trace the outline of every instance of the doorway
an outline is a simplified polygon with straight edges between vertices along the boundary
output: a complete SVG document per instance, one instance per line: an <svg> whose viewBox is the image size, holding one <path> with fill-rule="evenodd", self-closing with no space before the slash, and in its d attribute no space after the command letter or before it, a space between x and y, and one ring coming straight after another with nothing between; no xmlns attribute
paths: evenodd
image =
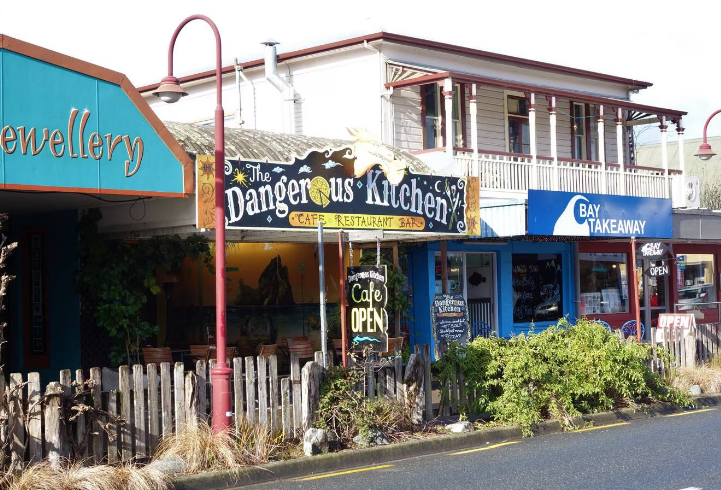
<svg viewBox="0 0 721 490"><path fill-rule="evenodd" d="M670 311L669 276L648 277L643 271L655 265L660 265L660 262L643 259L643 267L636 269L639 287L639 291L640 317L646 331L645 338L650 338L650 328L655 327L660 313L666 313Z"/></svg>
<svg viewBox="0 0 721 490"><path fill-rule="evenodd" d="M496 267L496 254L491 252L447 252L447 267L448 275L447 292L451 294L461 294L467 300L469 320L472 336L489 336L493 332L498 332L497 314L496 285L497 272ZM440 252L435 253L435 294L442 294L441 268Z"/></svg>

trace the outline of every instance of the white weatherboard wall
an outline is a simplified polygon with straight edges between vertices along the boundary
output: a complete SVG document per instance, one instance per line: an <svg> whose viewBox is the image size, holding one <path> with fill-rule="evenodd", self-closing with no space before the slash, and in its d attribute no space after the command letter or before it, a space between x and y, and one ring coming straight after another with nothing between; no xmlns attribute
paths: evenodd
<svg viewBox="0 0 721 490"><path fill-rule="evenodd" d="M592 79L529 68L524 68L504 63L481 60L467 56L456 55L433 50L406 46L384 42L382 50L388 58L447 71L455 71L490 78L513 81L546 87L553 87L564 90L578 91L611 97L624 99L628 99L628 87L624 84Z"/></svg>
<svg viewBox="0 0 721 490"><path fill-rule="evenodd" d="M380 66L377 53L361 47L350 51L344 51L293 63L293 85L302 102L295 105L300 107L303 135L343 139L352 139L346 128L353 127L362 128L370 131L381 139L383 133L381 125L381 97ZM279 72L283 70L285 62L279 65Z"/></svg>

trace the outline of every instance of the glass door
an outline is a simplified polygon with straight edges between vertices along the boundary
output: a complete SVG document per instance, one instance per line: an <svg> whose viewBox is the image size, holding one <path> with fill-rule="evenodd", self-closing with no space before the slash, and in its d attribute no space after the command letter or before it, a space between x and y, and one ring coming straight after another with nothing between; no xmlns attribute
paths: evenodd
<svg viewBox="0 0 721 490"><path fill-rule="evenodd" d="M669 288L669 277L665 276L653 277L652 279L642 272L652 266L657 265L655 261L643 260L643 268L637 268L638 283L640 287L639 294L639 301L641 313L641 320L645 327L646 331L645 338L650 338L650 328L656 326L658 317L660 313L665 313L670 311Z"/></svg>

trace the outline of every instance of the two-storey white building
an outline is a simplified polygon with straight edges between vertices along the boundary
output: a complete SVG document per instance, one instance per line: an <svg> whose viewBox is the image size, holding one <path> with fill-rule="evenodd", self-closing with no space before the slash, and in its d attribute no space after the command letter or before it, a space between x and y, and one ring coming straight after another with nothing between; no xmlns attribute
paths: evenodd
<svg viewBox="0 0 721 490"><path fill-rule="evenodd" d="M478 177L482 223L480 237L447 242L448 290L463 295L469 301L471 322L505 336L548 324L564 315L596 315L616 327L635 317L633 276L628 237L671 238L671 197L676 197L681 206L693 205L677 193L684 186L683 111L633 103L632 94L650 88L652 83L389 33L382 32L280 54L275 42L266 42L266 58L241 62L223 68L226 127L326 138L349 139L348 127L375 134L382 143L412 152L436 174ZM412 342L428 342L432 337L428 308L434 295L442 291L441 243L406 244L410 294L414 307L407 329ZM178 104L167 105L151 95L157 84L139 89L162 120L212 125L215 96L215 72L203 72L179 78L188 95ZM661 142L660 159L651 167L636 166L632 128L645 124L657 125ZM667 277L641 280L642 321L649 324L662 307L651 305L652 290L663 296L664 308L670 309L677 294ZM307 263L286 250L283 260L290 276L304 279ZM283 249L280 236L267 233L242 238L264 243L263 250ZM679 160L670 171L667 131L678 132ZM257 257L255 245L237 246L239 265ZM548 223L536 203L545 201L558 232ZM308 291L298 294L298 305L318 302ZM235 293L239 294L258 278L245 275ZM176 223L193 223L194 215L176 216ZM565 214L571 220L571 228L559 226ZM242 150L228 148L228 153L244 157ZM329 287L337 289L335 274ZM307 315L302 313L304 334Z"/></svg>

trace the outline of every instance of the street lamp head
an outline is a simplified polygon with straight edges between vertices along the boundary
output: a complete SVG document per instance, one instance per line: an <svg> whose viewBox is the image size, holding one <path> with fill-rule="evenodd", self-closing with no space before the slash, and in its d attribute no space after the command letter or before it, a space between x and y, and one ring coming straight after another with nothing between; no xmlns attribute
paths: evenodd
<svg viewBox="0 0 721 490"><path fill-rule="evenodd" d="M167 103L175 103L182 97L188 95L180 86L180 82L176 77L168 76L161 80L160 84L156 90L151 93Z"/></svg>
<svg viewBox="0 0 721 490"><path fill-rule="evenodd" d="M713 151L710 144L706 143L702 143L699 147L697 151L694 155L700 158L701 160L706 161L712 157L716 155Z"/></svg>

